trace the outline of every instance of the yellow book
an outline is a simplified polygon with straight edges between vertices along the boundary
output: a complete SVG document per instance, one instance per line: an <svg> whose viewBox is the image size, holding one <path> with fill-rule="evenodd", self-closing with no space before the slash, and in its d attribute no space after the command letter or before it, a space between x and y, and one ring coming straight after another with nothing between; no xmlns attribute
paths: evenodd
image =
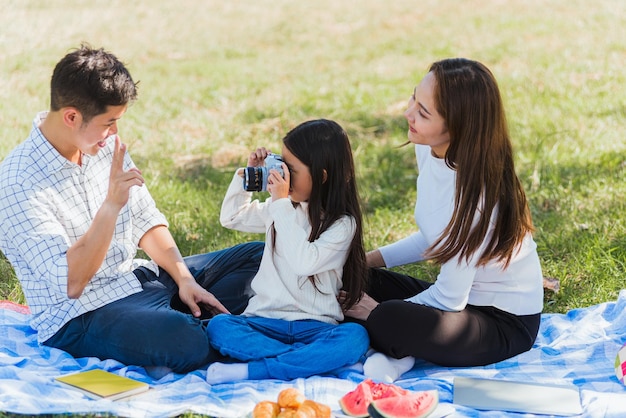
<svg viewBox="0 0 626 418"><path fill-rule="evenodd" d="M105 398L111 400L115 400L144 392L149 389L149 384L99 369L95 369L87 371L75 373L58 377L55 380L80 390L92 398Z"/></svg>

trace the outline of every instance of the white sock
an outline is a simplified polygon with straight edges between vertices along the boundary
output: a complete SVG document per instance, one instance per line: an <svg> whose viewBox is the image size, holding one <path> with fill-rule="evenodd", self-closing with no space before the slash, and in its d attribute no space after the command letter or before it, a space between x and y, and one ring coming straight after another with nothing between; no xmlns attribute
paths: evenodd
<svg viewBox="0 0 626 418"><path fill-rule="evenodd" d="M364 371L364 375L373 379L387 383L391 383L398 379L401 375L410 370L415 365L415 358L410 356L405 357L400 359L396 359L385 355L379 352L375 352L368 357L365 362L363 367Z"/></svg>
<svg viewBox="0 0 626 418"><path fill-rule="evenodd" d="M216 384L244 380L248 379L248 363L221 363L217 362L211 364L207 370L206 382L210 384Z"/></svg>

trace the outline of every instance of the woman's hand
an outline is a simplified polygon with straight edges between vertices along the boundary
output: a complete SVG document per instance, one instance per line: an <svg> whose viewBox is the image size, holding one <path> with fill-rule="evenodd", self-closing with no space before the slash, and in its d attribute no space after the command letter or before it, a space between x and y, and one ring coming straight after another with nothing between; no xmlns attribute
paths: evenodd
<svg viewBox="0 0 626 418"><path fill-rule="evenodd" d="M366 264L369 268L386 267L385 262L379 250L373 250L367 253L366 254Z"/></svg>
<svg viewBox="0 0 626 418"><path fill-rule="evenodd" d="M364 321L366 321L371 313L380 303L370 297L367 293L363 293L361 298L358 303L357 303L347 310L344 311L344 315L350 317ZM339 302L342 303L342 301L346 296L345 291L341 291L338 298Z"/></svg>

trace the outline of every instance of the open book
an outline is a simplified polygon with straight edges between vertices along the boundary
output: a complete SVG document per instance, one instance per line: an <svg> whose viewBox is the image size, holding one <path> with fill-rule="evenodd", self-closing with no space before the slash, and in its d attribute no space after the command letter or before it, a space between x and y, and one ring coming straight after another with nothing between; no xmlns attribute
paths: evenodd
<svg viewBox="0 0 626 418"><path fill-rule="evenodd" d="M92 398L105 398L111 400L115 400L141 393L147 391L150 386L146 383L122 376L100 369L95 369L91 370L57 377L55 380L76 389L80 390Z"/></svg>

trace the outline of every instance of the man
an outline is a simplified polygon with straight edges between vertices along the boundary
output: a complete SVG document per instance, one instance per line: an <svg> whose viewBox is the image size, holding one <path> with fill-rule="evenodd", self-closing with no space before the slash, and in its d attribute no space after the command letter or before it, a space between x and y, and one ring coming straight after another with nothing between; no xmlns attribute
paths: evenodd
<svg viewBox="0 0 626 418"><path fill-rule="evenodd" d="M213 359L202 318L220 312L241 313L247 304L246 288L257 270L263 248L261 243L246 244L213 253L198 255L183 259L169 230L167 221L157 208L145 185L140 171L135 167L118 135L118 124L130 103L137 99L137 86L122 62L105 50L83 45L60 60L52 74L50 111L37 114L29 138L13 150L0 167L0 249L13 265L33 315L31 323L41 343L64 350L76 357L94 356L147 367L166 368L182 373L204 366ZM144 260L135 258L138 247L152 259Z"/></svg>

